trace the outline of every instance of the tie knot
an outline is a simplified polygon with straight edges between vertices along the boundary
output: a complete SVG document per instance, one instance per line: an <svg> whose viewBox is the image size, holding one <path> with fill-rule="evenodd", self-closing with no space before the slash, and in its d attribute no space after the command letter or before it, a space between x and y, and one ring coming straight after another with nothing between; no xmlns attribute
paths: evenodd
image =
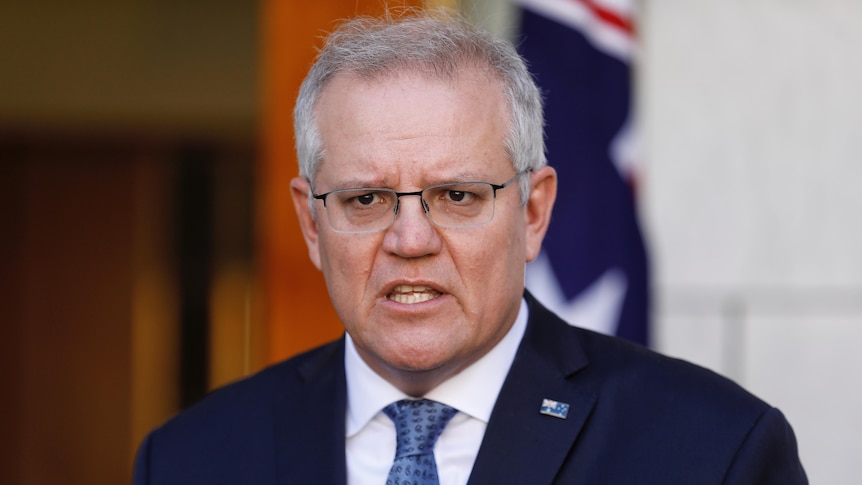
<svg viewBox="0 0 862 485"><path fill-rule="evenodd" d="M458 412L453 408L432 400L423 399L419 400L402 400L389 405L382 411L395 423L397 440L396 458L433 453L434 445L448 422Z"/></svg>

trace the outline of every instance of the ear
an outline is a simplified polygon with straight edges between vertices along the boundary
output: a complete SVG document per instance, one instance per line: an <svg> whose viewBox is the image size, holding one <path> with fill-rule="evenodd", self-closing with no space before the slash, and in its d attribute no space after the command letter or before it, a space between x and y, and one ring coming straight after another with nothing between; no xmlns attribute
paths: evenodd
<svg viewBox="0 0 862 485"><path fill-rule="evenodd" d="M309 204L310 188L308 181L303 178L298 177L291 180L290 186L294 206L298 219L308 250L311 261L319 270L321 269L319 243L319 236L317 222Z"/></svg>
<svg viewBox="0 0 862 485"><path fill-rule="evenodd" d="M556 172L551 166L545 166L530 173L530 192L527 204L525 208L526 226L526 252L527 262L533 261L538 255L550 221L553 206L556 198L557 186L557 177Z"/></svg>

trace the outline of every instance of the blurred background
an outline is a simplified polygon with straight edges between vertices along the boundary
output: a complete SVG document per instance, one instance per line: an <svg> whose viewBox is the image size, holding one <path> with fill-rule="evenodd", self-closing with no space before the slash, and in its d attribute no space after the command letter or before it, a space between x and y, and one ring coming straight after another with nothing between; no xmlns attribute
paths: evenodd
<svg viewBox="0 0 862 485"><path fill-rule="evenodd" d="M0 430L0 484L127 484L136 447L148 431L213 388L341 334L321 278L309 261L294 218L287 183L296 174L291 115L295 95L323 34L341 17L382 11L380 0L218 0L178 2L159 0L0 1ZM862 4L853 0L642 0L558 0L628 33L626 64L631 80L631 118L639 132L630 184L649 265L649 344L657 350L701 364L730 377L785 412L797 432L801 457L813 483L855 483L855 462L862 451L862 352L862 189L862 59L856 51L862 43ZM509 0L429 1L454 7L500 35L520 40L524 7ZM585 37L602 39L600 28Z"/></svg>

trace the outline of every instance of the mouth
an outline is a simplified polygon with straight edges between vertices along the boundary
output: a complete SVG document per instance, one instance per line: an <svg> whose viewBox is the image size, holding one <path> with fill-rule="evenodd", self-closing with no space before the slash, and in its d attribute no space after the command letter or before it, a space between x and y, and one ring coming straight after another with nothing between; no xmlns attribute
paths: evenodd
<svg viewBox="0 0 862 485"><path fill-rule="evenodd" d="M439 297L443 294L430 287L422 285L415 286L409 285L397 285L387 296L388 299L395 302L405 304L415 304L425 302Z"/></svg>

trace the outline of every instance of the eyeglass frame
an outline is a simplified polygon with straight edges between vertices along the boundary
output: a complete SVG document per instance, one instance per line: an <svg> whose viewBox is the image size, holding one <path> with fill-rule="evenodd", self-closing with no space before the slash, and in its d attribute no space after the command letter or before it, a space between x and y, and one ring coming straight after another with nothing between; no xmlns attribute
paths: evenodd
<svg viewBox="0 0 862 485"><path fill-rule="evenodd" d="M460 228L480 226L488 223L493 220L496 211L492 212L491 217L486 221L479 223L460 226L446 226L438 224L430 214L430 209L423 195L428 190L451 185L472 184L484 184L490 186L492 190L492 199L496 204L496 192L511 185L522 176L530 173L534 170L530 168L519 172L507 181L501 184L495 184L488 182L450 182L429 186L419 191L399 192L392 189L380 187L356 187L332 190L321 194L316 194L312 191L310 195L314 199L322 201L327 212L326 199L330 194L355 190L370 191L382 191L393 194L396 198L393 210L393 216L388 224L378 229L355 231L349 231L338 229L332 226L332 222L327 214L327 221L331 229L337 232L347 234L355 234L374 233L384 231L391 227L397 217L400 206L400 197L405 196L419 196L424 214L433 225L443 228Z"/></svg>

